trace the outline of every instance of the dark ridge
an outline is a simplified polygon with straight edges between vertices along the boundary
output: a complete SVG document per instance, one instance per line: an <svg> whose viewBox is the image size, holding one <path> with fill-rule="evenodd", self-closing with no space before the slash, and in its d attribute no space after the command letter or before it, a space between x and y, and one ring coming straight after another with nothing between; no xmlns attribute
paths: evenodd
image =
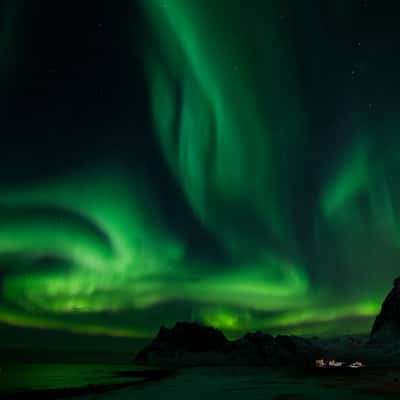
<svg viewBox="0 0 400 400"><path fill-rule="evenodd" d="M248 333L239 339L231 341L226 338L220 330L195 323L187 322L179 322L171 329L161 327L157 335L150 344L137 353L134 362L138 364L153 365L193 366L198 365L263 365L312 364L323 352L309 340L293 336L279 336L275 337L261 332Z"/></svg>

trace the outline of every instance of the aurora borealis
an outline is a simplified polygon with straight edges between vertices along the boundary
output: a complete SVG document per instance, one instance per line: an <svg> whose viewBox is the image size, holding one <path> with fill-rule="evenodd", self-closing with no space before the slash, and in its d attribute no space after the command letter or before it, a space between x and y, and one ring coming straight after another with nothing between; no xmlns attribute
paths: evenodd
<svg viewBox="0 0 400 400"><path fill-rule="evenodd" d="M201 0L122 0L118 6L106 1L60 2L57 7L47 0L35 2L5 0L0 3L0 53L3 90L1 94L2 143L0 155L0 322L14 326L142 338L152 336L162 324L170 325L177 320L195 320L221 328L229 338L256 328L273 333L337 334L368 331L392 280L400 273L399 186L399 127L398 92L400 56L394 49L399 37L393 9L384 1Z"/></svg>

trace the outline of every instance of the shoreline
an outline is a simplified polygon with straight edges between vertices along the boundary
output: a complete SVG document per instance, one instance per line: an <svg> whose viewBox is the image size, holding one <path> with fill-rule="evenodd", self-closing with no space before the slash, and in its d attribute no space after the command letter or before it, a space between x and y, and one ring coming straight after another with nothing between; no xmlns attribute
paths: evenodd
<svg viewBox="0 0 400 400"><path fill-rule="evenodd" d="M89 384L84 386L65 388L44 389L32 390L26 390L14 392L0 392L0 398L7 400L26 399L28 395L34 398L46 399L65 398L89 395L100 394L133 386L145 384L161 380L176 374L177 369L159 369L161 370L126 371L122 371L116 374L114 378L119 378L123 377L130 378L144 378L138 381L131 381L107 384Z"/></svg>

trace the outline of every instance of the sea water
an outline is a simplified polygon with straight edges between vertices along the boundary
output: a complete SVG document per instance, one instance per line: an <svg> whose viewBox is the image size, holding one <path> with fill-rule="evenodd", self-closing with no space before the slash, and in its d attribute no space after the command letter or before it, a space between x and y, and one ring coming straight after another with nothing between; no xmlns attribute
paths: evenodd
<svg viewBox="0 0 400 400"><path fill-rule="evenodd" d="M140 385L133 385L125 389L112 391L96 395L97 400L187 400L257 400L367 400L400 399L400 371L383 369L372 370L368 369L356 373L345 371L339 371L333 374L329 371L325 374L318 371L304 371L291 369L271 368L234 367L215 367L209 368L202 367L184 369L165 379ZM79 396L80 400L93 399L93 395L89 396Z"/></svg>
<svg viewBox="0 0 400 400"><path fill-rule="evenodd" d="M0 393L52 389L61 389L91 385L98 385L113 384L125 382L134 382L142 380L144 378L126 377L120 377L116 375L120 372L136 371L145 369L126 364L91 364L69 363L65 364L61 363L0 363Z"/></svg>

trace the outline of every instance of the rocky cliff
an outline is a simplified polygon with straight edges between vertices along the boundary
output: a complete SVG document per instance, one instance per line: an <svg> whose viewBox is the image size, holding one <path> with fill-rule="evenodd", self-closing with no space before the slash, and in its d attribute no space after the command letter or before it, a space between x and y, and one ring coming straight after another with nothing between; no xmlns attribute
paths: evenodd
<svg viewBox="0 0 400 400"><path fill-rule="evenodd" d="M392 289L385 299L382 305L381 310L375 321L371 331L370 338L370 343L391 343L400 341L400 277L394 280Z"/></svg>

